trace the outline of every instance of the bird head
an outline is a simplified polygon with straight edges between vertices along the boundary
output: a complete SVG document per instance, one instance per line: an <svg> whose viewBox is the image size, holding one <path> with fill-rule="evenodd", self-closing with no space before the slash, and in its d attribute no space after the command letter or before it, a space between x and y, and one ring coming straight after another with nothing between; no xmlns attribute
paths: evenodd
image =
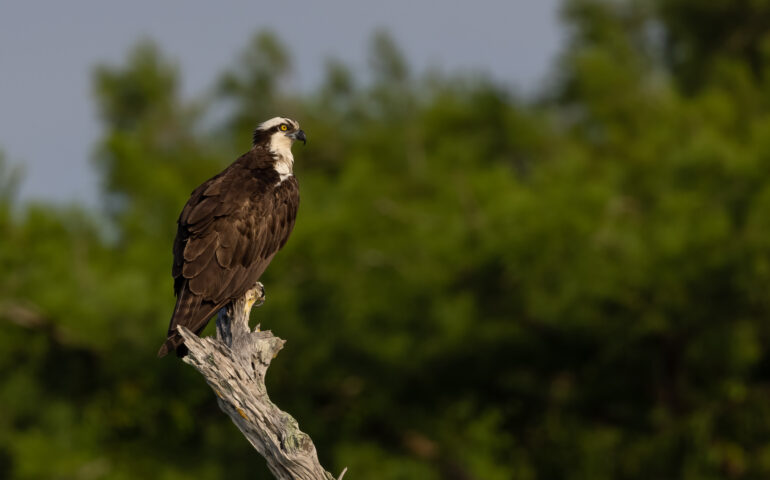
<svg viewBox="0 0 770 480"><path fill-rule="evenodd" d="M294 141L299 140L306 144L306 139L305 132L301 130L298 122L289 118L281 117L274 117L258 125L253 135L253 145L264 144L270 151L280 151L287 148L290 149Z"/></svg>

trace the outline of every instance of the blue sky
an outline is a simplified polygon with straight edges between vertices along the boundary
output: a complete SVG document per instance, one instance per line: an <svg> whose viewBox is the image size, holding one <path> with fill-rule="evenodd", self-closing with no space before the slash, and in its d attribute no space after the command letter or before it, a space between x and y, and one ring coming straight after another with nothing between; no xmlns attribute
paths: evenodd
<svg viewBox="0 0 770 480"><path fill-rule="evenodd" d="M232 0L215 2L195 0L153 1L69 0L65 2L43 2L39 0L4 0L0 5L0 146L11 163L22 164L26 173L20 193L23 199L42 199L54 202L81 201L92 204L98 197L98 181L90 163L92 149L101 132L91 93L90 78L93 66L100 63L120 64L129 48L142 38L155 39L166 55L176 60L182 75L184 94L190 97L207 91L224 68L231 66L256 30L269 27L291 50L294 63L294 88L309 90L320 80L326 58L336 57L357 70L365 69L368 42L374 29L386 29L406 54L415 71L434 66L450 71L481 71L519 91L533 91L547 75L564 37L558 21L559 0L486 0L437 2L396 0L373 2L346 0L275 2Z"/></svg>

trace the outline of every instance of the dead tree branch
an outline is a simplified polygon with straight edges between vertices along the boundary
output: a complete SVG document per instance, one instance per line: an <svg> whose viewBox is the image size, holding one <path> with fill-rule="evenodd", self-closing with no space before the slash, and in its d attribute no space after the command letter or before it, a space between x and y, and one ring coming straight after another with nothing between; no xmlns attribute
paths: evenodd
<svg viewBox="0 0 770 480"><path fill-rule="evenodd" d="M323 468L319 463L315 447L310 437L299 429L297 421L270 401L264 382L267 369L285 342L268 331L251 330L249 324L249 314L255 303L264 301L264 289L259 283L242 298L226 309L220 311L217 320L217 338L201 338L181 326L180 332L189 351L184 361L194 367L200 372L217 395L220 408L228 415L255 449L263 456L276 479L283 480L334 480L334 476Z"/></svg>

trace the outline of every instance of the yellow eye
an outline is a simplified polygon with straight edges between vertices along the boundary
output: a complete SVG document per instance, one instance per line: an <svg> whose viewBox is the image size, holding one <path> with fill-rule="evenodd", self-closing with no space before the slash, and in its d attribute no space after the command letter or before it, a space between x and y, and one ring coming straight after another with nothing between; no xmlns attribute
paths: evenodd
<svg viewBox="0 0 770 480"><path fill-rule="evenodd" d="M282 131L286 131L287 129L288 128L286 124L282 124L280 127L281 132Z"/></svg>

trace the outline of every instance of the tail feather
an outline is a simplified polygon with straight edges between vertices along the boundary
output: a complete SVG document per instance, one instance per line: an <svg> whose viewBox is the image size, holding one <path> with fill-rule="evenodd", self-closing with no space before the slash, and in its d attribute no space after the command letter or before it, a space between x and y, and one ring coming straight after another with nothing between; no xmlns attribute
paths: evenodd
<svg viewBox="0 0 770 480"><path fill-rule="evenodd" d="M169 326L168 337L158 351L158 357L163 357L173 350L176 350L177 357L183 357L188 354L188 350L183 343L183 339L176 329L181 325L191 330L197 335L204 329L210 319L222 306L203 300L202 297L193 293L184 285L179 293Z"/></svg>
<svg viewBox="0 0 770 480"><path fill-rule="evenodd" d="M170 351L175 350L179 353L179 347L182 340L178 334L174 334L165 341L162 345L157 354L159 358L165 357ZM179 355L180 357L185 355Z"/></svg>

